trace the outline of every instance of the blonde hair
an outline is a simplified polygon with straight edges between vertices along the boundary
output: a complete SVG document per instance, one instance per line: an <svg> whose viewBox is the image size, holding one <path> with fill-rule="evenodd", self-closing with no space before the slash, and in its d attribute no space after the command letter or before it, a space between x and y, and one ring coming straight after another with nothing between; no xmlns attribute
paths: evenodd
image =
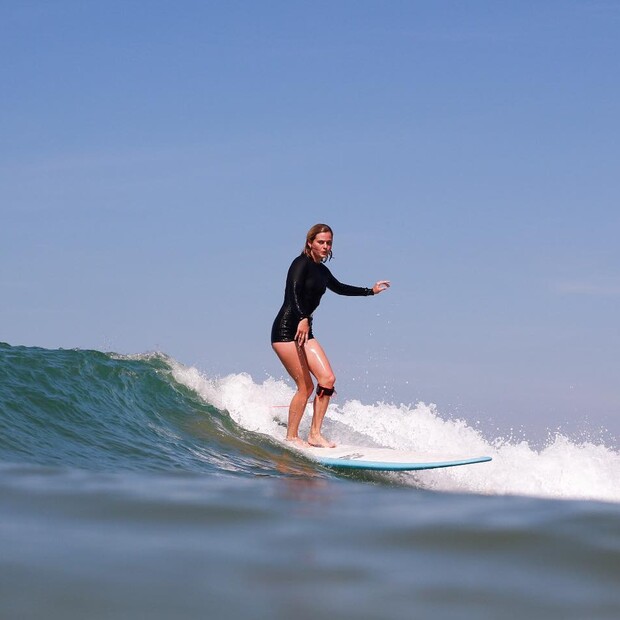
<svg viewBox="0 0 620 620"><path fill-rule="evenodd" d="M330 226L326 224L318 223L311 227L307 234L306 238L306 242L303 249L302 254L304 254L310 258L312 258L311 253L309 246L314 240L318 234L323 233L329 233L333 236L333 231ZM333 256L332 251L330 250L327 257L327 260L331 260Z"/></svg>

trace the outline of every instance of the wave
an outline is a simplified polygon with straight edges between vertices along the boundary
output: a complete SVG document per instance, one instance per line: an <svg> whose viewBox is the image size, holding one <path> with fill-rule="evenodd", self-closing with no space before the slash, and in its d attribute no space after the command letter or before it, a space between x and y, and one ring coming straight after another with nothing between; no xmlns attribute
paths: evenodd
<svg viewBox="0 0 620 620"><path fill-rule="evenodd" d="M337 475L294 455L284 446L287 406L294 391L287 382L270 378L259 384L246 372L212 378L161 353L127 356L83 350L51 350L0 344L0 461L115 471L149 469L249 476L313 475L328 476ZM331 404L325 422L325 433L339 443L381 446L426 453L437 452L493 456L493 462L459 468L403 474L346 474L341 477L448 492L530 496L620 502L619 476L620 454L600 441L577 440L557 432L540 450L524 440L489 438L465 420L443 416L433 404L398 405L380 402L371 404L350 400ZM308 430L310 411L302 422L302 433Z"/></svg>
<svg viewBox="0 0 620 620"><path fill-rule="evenodd" d="M172 375L172 360L160 353L129 356L79 350L51 350L0 345L0 460L15 463L30 463L112 471L123 470L179 470L183 471L249 473L272 468L273 457L256 451L253 438L235 426L229 415L200 398L195 392L175 381Z"/></svg>

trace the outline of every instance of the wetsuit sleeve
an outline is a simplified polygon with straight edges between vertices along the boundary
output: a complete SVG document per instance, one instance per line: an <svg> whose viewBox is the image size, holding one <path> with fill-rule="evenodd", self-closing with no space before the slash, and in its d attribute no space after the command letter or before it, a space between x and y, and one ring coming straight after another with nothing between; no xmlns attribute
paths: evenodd
<svg viewBox="0 0 620 620"><path fill-rule="evenodd" d="M303 294L305 283L305 279L307 275L307 262L304 256L300 256L291 263L287 277L287 282L286 286L288 299L297 320L301 320L304 318L308 318L311 314L305 306Z"/></svg>
<svg viewBox="0 0 620 620"><path fill-rule="evenodd" d="M350 285L339 282L325 266L328 274L327 288L336 294L348 296L367 296L374 295L372 288L360 287Z"/></svg>

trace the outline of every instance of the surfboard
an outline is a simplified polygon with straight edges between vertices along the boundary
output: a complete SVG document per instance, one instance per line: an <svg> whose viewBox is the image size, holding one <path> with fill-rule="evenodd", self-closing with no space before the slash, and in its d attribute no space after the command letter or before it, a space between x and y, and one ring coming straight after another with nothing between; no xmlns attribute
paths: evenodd
<svg viewBox="0 0 620 620"><path fill-rule="evenodd" d="M444 468L487 462L493 459L488 456L472 456L437 454L423 454L415 452L401 451L389 448L377 448L345 445L334 448L326 448L304 447L299 449L303 454L323 465L332 468L358 470L393 471L411 471Z"/></svg>

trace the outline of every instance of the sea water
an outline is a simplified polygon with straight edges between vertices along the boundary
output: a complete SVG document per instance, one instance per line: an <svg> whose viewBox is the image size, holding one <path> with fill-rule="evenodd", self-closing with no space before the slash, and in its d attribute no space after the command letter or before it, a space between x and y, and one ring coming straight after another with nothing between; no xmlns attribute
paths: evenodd
<svg viewBox="0 0 620 620"><path fill-rule="evenodd" d="M524 441L490 437L464 420L450 418L427 404L405 405L334 400L324 430L337 441L410 450L492 456L493 462L452 469L411 473L339 473L314 464L289 451L283 443L290 384L272 379L259 383L244 373L211 378L162 354L124 356L92 351L50 350L0 345L0 619L273 618L508 618L583 619L620 618L620 454L609 444L553 434L541 448Z"/></svg>

